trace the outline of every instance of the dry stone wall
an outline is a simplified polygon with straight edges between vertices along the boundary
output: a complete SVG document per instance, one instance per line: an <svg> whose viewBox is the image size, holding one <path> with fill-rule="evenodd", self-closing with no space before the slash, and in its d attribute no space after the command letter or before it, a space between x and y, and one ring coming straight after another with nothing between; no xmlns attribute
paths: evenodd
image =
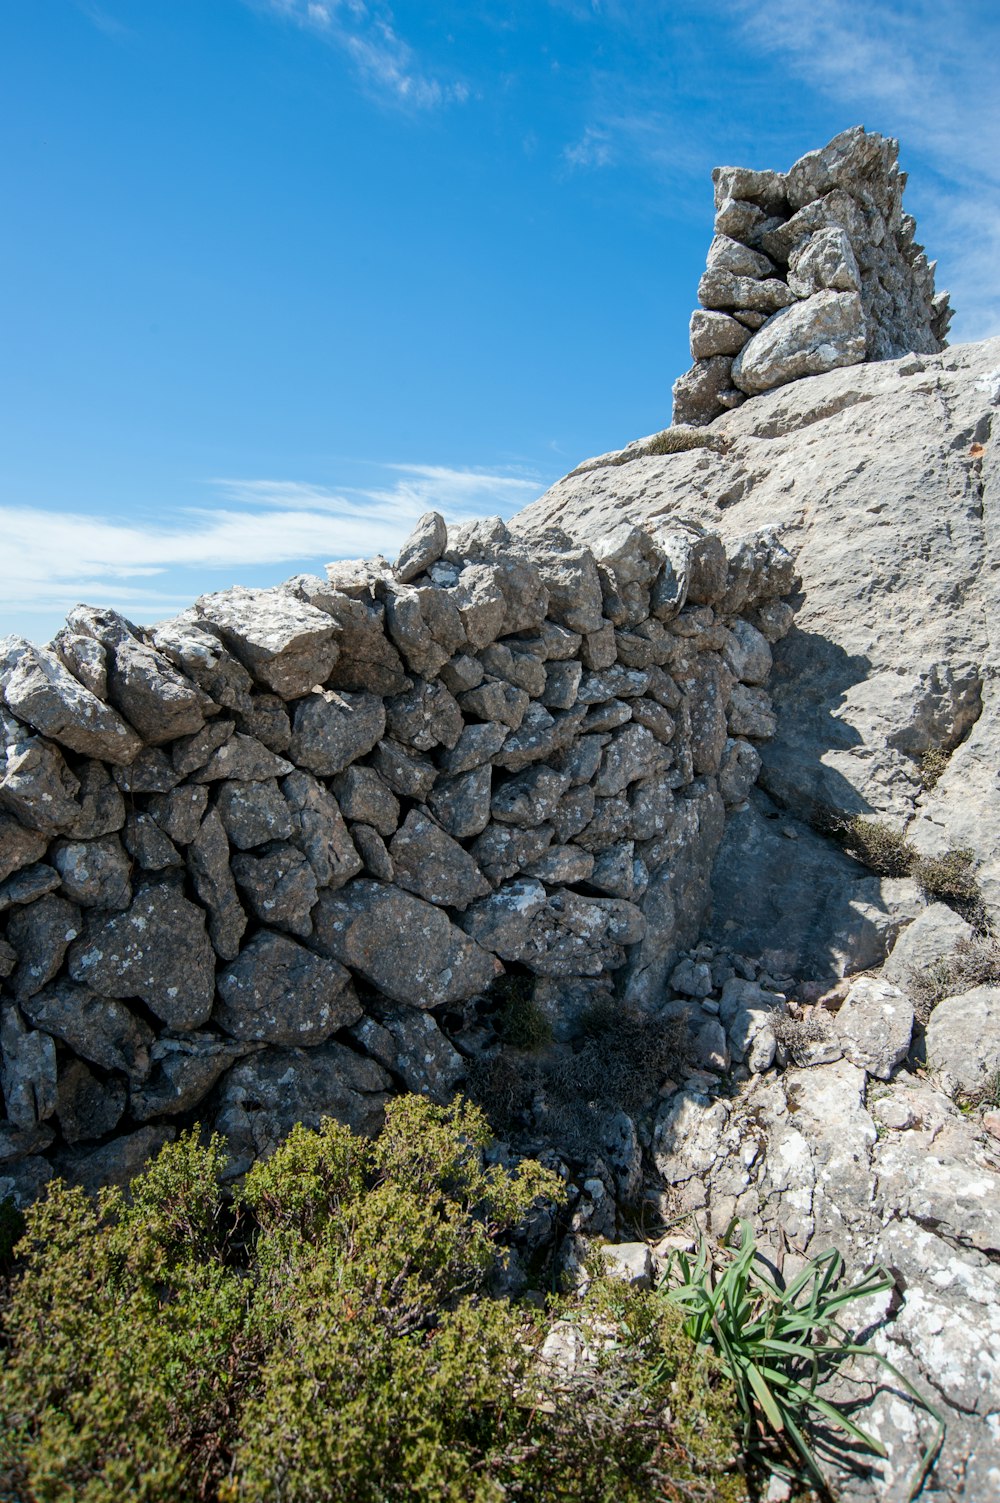
<svg viewBox="0 0 1000 1503"><path fill-rule="evenodd" d="M387 1092L403 1087L444 1096L482 1046L484 997L506 969L533 979L535 1000L565 1037L577 1012L603 995L658 1002L677 954L700 926L726 808L744 801L775 723L766 687L772 646L791 621L781 597L796 584L791 556L769 531L723 543L714 533L674 519L660 531L614 522L591 549L554 528L527 539L493 518L451 532L435 513L423 518L397 561L344 562L269 590L228 589L150 631L111 611L78 606L48 648L14 637L0 642L0 978L0 1191L28 1197L56 1170L89 1185L125 1177L181 1124L196 1119L225 1133L237 1173L297 1122L330 1113L367 1132L377 1129Z"/></svg>
<svg viewBox="0 0 1000 1503"><path fill-rule="evenodd" d="M690 327L693 367L673 385L673 423L703 425L752 396L806 376L859 363L942 350L952 314L947 292L934 293L934 266L915 239L915 220L901 208L906 175L898 169L898 142L856 127L841 133L826 146L801 158L787 173L732 167L715 168L715 230Z"/></svg>

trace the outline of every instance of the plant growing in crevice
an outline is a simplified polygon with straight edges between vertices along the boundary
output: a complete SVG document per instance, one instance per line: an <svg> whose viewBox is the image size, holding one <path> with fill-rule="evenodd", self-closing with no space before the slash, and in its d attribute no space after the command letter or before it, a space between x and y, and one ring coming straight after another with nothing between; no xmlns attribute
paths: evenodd
<svg viewBox="0 0 1000 1503"><path fill-rule="evenodd" d="M920 1023L926 1023L935 1007L946 997L961 994L979 985L1000 985L1000 943L990 934L975 934L959 941L951 953L923 969L911 969L908 974L906 988Z"/></svg>
<svg viewBox="0 0 1000 1503"><path fill-rule="evenodd" d="M811 1432L819 1421L881 1458L888 1454L881 1442L854 1422L845 1410L824 1395L823 1388L857 1357L874 1359L935 1422L935 1435L922 1454L919 1474L909 1496L916 1497L945 1437L943 1417L894 1365L864 1342L855 1341L841 1321L846 1307L894 1288L893 1276L879 1267L845 1287L843 1257L834 1249L812 1258L788 1287L778 1284L762 1270L751 1223L740 1222L738 1244L734 1219L716 1252L703 1239L696 1259L674 1251L661 1287L662 1298L685 1313L684 1330L696 1344L710 1348L723 1360L733 1380L743 1420L745 1445L760 1456L771 1471L817 1487L824 1497L830 1494L817 1454L818 1444Z"/></svg>
<svg viewBox="0 0 1000 1503"><path fill-rule="evenodd" d="M949 764L949 755L939 746L931 746L921 756L919 766L919 773L921 786L924 791L931 791L936 785L947 769Z"/></svg>
<svg viewBox="0 0 1000 1503"><path fill-rule="evenodd" d="M927 894L949 903L978 931L985 932L988 924L984 903L974 869L975 855L971 848L950 848L937 856L917 856L911 864L911 873Z"/></svg>
<svg viewBox="0 0 1000 1503"><path fill-rule="evenodd" d="M848 852L878 875L890 877L901 877L909 874L916 856L915 849L905 837L885 821L856 816L839 827L844 845Z"/></svg>

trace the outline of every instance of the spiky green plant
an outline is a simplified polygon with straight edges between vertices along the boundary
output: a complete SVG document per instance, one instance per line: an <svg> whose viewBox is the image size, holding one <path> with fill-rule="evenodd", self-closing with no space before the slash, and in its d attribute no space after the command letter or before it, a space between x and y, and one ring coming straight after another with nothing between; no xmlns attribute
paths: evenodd
<svg viewBox="0 0 1000 1503"><path fill-rule="evenodd" d="M774 1472L816 1485L825 1496L829 1489L807 1435L812 1421L825 1421L879 1457L887 1456L884 1446L820 1391L852 1358L873 1358L936 1421L936 1433L921 1458L919 1473L910 1495L914 1498L939 1450L945 1433L943 1417L893 1365L863 1342L856 1342L840 1320L847 1306L891 1289L894 1281L887 1270L875 1267L853 1283L842 1287L844 1260L835 1248L811 1259L793 1282L783 1289L763 1272L751 1223L739 1222L739 1245L733 1241L738 1222L732 1221L717 1253L703 1239L696 1259L675 1251L660 1290L664 1298L684 1313L684 1330L695 1343L713 1349L723 1360L733 1380L744 1423L744 1442L749 1450L758 1452Z"/></svg>

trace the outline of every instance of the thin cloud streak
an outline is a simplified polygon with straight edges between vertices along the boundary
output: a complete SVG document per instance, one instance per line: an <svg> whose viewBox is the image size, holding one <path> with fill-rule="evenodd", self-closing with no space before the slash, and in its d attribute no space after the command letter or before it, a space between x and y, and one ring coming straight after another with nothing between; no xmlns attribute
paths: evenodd
<svg viewBox="0 0 1000 1503"><path fill-rule="evenodd" d="M799 76L828 95L860 111L876 108L890 131L902 138L904 160L907 147L919 151L942 179L925 192L925 218L937 243L929 247L943 259L938 285L949 284L957 312L952 332L955 339L978 340L1000 332L1000 296L996 294L994 272L1000 252L1000 68L982 49L975 3L943 8L926 0L860 5L854 0L828 0L824 6L810 9L793 0L773 0L764 13L748 0L725 0L750 43L760 51L779 54Z"/></svg>
<svg viewBox="0 0 1000 1503"><path fill-rule="evenodd" d="M375 6L364 0L244 0L324 38L348 55L362 83L376 96L416 110L432 110L451 103L464 103L469 97L468 87L460 82L445 83L424 71L411 47L395 30L392 12L383 6Z"/></svg>
<svg viewBox="0 0 1000 1503"><path fill-rule="evenodd" d="M545 483L540 477L419 464L383 466L400 477L391 485L339 492L305 482L270 480L228 480L215 483L224 500L221 506L179 509L166 524L145 526L105 520L99 516L24 506L0 506L0 527L6 544L0 568L0 596L9 615L60 615L82 599L114 605L145 620L161 618L189 604L175 580L163 577L179 569L194 578L193 594L229 583L247 570L309 562L314 569L333 558L395 554L419 515L430 508L443 510L451 525L493 512L510 514L539 494ZM225 570L223 582L205 577Z"/></svg>

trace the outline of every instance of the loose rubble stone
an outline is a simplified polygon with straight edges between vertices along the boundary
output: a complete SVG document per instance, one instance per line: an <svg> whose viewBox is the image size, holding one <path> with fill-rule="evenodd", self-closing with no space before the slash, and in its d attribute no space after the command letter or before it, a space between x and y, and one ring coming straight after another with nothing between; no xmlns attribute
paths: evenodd
<svg viewBox="0 0 1000 1503"><path fill-rule="evenodd" d="M332 786L342 813L349 819L359 821L376 829L383 838L389 838L399 826L400 806L398 800L376 770L367 766L352 766L333 780Z"/></svg>
<svg viewBox="0 0 1000 1503"><path fill-rule="evenodd" d="M109 997L141 999L169 1027L180 1029L198 1028L208 1017L213 1006L215 957L206 932L204 913L167 882L154 881L137 893L129 909L107 920L94 919L69 951L69 974L75 981Z"/></svg>
<svg viewBox="0 0 1000 1503"><path fill-rule="evenodd" d="M139 735L146 746L155 746L198 731L216 707L208 696L143 639L136 628L113 610L98 610L78 605L67 615L67 623L71 628L100 642L107 650L109 698ZM133 754L121 760L131 763L139 747L133 747Z"/></svg>
<svg viewBox="0 0 1000 1503"><path fill-rule="evenodd" d="M229 1042L210 1034L202 1034L182 1039L166 1038L157 1041L151 1050L150 1077L141 1087L132 1089L129 1100L130 1115L137 1121L144 1122L154 1117L176 1115L191 1110L202 1101L228 1067L253 1047Z"/></svg>
<svg viewBox="0 0 1000 1503"><path fill-rule="evenodd" d="M866 328L861 300L857 293L823 290L777 315L755 334L734 361L731 380L749 396L803 377L862 362L865 356Z"/></svg>
<svg viewBox="0 0 1000 1503"><path fill-rule="evenodd" d="M62 1041L78 1056L100 1066L103 1070L120 1072L134 1081L144 1079L148 1074L153 1033L147 1024L122 1003L69 981L59 981L22 1002L22 1011L34 1026Z"/></svg>
<svg viewBox="0 0 1000 1503"><path fill-rule="evenodd" d="M123 836L123 841L125 848L138 866L144 870L161 870L182 865L183 860L172 841L159 827L151 815L145 812L132 812L128 815Z"/></svg>
<svg viewBox="0 0 1000 1503"><path fill-rule="evenodd" d="M291 762L275 754L253 736L235 732L209 759L205 766L192 773L193 783L207 783L223 779L232 779L248 781L265 780L291 773L294 769Z"/></svg>
<svg viewBox="0 0 1000 1503"><path fill-rule="evenodd" d="M113 1077L101 1081L82 1061L74 1060L59 1074L55 1112L63 1138L70 1145L89 1139L98 1139L113 1131L124 1113L127 1094L124 1082Z"/></svg>
<svg viewBox="0 0 1000 1503"><path fill-rule="evenodd" d="M412 895L359 878L339 893L322 893L313 915L315 948L354 969L393 1000L422 1008L431 1008L477 994L486 988L499 972L494 958L460 931L440 909Z"/></svg>
<svg viewBox="0 0 1000 1503"><path fill-rule="evenodd" d="M302 1046L321 1044L339 1028L356 1021L362 1010L349 983L349 972L333 960L313 953L284 935L262 930L245 947L238 959L221 972L218 985L220 1000L214 1017L229 1035L240 1040Z"/></svg>
<svg viewBox="0 0 1000 1503"><path fill-rule="evenodd" d="M54 1114L57 1098L57 1067L54 1041L47 1034L27 1028L18 1007L10 1002L0 1006L0 1080L7 1117L15 1128L29 1130Z"/></svg>
<svg viewBox="0 0 1000 1503"><path fill-rule="evenodd" d="M275 779L251 782L227 780L220 785L216 798L216 811L228 838L239 850L247 850L274 840L288 840L293 830L292 812Z"/></svg>
<svg viewBox="0 0 1000 1503"><path fill-rule="evenodd" d="M291 842L301 850L311 864L318 887L339 888L361 870L361 861L335 799L317 779L305 772L293 772L282 781L282 791L292 812Z"/></svg>
<svg viewBox="0 0 1000 1503"><path fill-rule="evenodd" d="M239 900L230 863L230 847L218 810L213 808L205 817L194 840L187 849L187 863L197 897L208 911L208 931L215 953L224 961L236 959L247 924L247 916Z"/></svg>
<svg viewBox="0 0 1000 1503"><path fill-rule="evenodd" d="M356 824L351 826L351 836L363 864L363 869L371 876L383 882L393 882L395 869L384 840L376 830L364 824Z"/></svg>
<svg viewBox="0 0 1000 1503"><path fill-rule="evenodd" d="M61 878L63 894L69 899L85 907L119 910L127 907L131 898L130 863L118 837L111 835L88 841L57 841L52 848L52 861Z"/></svg>
<svg viewBox="0 0 1000 1503"><path fill-rule="evenodd" d="M46 836L38 831L26 829L17 819L0 811L0 882L5 882L14 873L37 862L45 853L47 846Z"/></svg>
<svg viewBox="0 0 1000 1503"><path fill-rule="evenodd" d="M491 810L492 768L488 763L456 776L439 779L428 797L428 808L442 828L455 839L468 839L480 834L489 823Z"/></svg>
<svg viewBox="0 0 1000 1503"><path fill-rule="evenodd" d="M76 799L80 785L56 747L43 739L30 735L12 719L2 718L6 759L0 769L0 808L6 809L20 825L50 837L71 826L81 811ZM23 851L23 838L14 841L15 853L19 845Z"/></svg>
<svg viewBox="0 0 1000 1503"><path fill-rule="evenodd" d="M396 560L395 574L403 584L408 583L426 570L442 556L447 545L447 528L443 517L438 512L430 511L421 516L403 546Z"/></svg>
<svg viewBox="0 0 1000 1503"><path fill-rule="evenodd" d="M854 982L836 1016L835 1027L847 1057L856 1065L880 1079L887 1080L905 1059L909 1050L914 1021L913 1008L903 992L880 978L863 977Z"/></svg>
<svg viewBox="0 0 1000 1503"><path fill-rule="evenodd" d="M63 884L58 870L42 862L23 869L0 884L0 913L14 907L29 904L58 889Z"/></svg>

